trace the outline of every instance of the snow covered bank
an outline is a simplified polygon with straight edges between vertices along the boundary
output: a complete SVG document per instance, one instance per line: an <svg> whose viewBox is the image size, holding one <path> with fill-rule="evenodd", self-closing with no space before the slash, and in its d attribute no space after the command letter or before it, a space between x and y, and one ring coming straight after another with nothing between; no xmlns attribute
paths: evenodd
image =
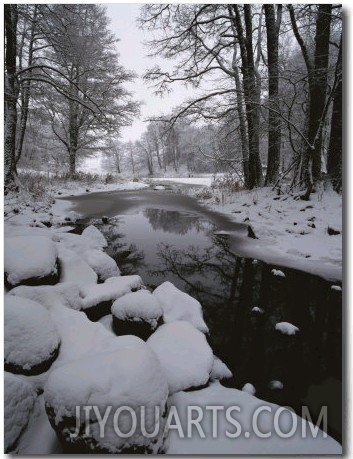
<svg viewBox="0 0 353 459"><path fill-rule="evenodd" d="M249 224L258 239L245 240L234 248L240 255L260 259L269 263L295 268L323 276L330 279L342 280L342 196L332 191L323 191L311 195L310 201L304 201L289 195L276 196L273 190L267 187L248 191L243 191L228 193L217 190L212 190L213 198L203 201L207 207L231 217L236 222Z"/></svg>
<svg viewBox="0 0 353 459"><path fill-rule="evenodd" d="M211 186L211 185L213 181L213 176L211 175L206 175L208 176L200 177L171 177L155 178L149 179L155 182L170 182L178 184L194 185L203 186Z"/></svg>

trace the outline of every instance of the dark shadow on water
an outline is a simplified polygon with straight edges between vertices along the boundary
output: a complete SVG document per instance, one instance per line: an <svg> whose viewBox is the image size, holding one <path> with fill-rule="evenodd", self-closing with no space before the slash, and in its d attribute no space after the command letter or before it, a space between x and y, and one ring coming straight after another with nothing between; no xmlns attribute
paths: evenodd
<svg viewBox="0 0 353 459"><path fill-rule="evenodd" d="M226 384L241 389L248 382L256 387L256 396L278 404L293 407L298 414L302 415L302 406L307 406L315 423L322 406L328 406L328 433L338 440L342 441L342 300L341 291L331 288L333 284L321 278L297 270L273 266L260 261L238 257L230 251L227 235L215 234L215 225L197 215L155 208L148 208L138 213L110 219L108 224L102 224L101 220L91 220L104 234L109 244L108 252L117 262L123 274L139 273L147 286L152 289L167 280L199 300L203 307L205 320L210 329L209 342L214 351L232 370L234 377ZM290 322L301 330L294 336L284 335L274 329L277 322ZM271 389L271 381L281 381L283 389ZM275 276L271 273L274 268L282 270L286 277ZM88 222L83 220L82 225L86 226Z"/></svg>

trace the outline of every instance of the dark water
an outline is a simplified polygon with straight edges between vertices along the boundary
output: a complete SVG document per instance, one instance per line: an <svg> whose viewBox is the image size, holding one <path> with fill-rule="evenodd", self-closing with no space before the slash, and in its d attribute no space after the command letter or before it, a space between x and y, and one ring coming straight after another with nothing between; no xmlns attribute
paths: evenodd
<svg viewBox="0 0 353 459"><path fill-rule="evenodd" d="M234 377L227 385L238 388L249 382L255 386L257 397L292 407L300 414L302 405L308 405L313 421L319 413L322 406L328 406L328 432L338 440L342 440L342 304L341 292L330 288L334 284L316 276L292 269L280 267L286 277L277 277L270 272L277 267L255 260L236 256L233 252L227 235L217 233L218 229L230 228L230 222L210 213L188 198L177 201L173 207L173 194L155 192L154 197L145 202L147 192L131 193L115 193L118 199L119 216L110 218L108 224L102 224L101 215L116 215L117 209L107 213L107 207L83 213L89 218L82 222L83 226L93 223L103 232L109 243L108 253L116 260L123 274L137 273L142 277L146 285L152 289L167 280L199 300L203 306L204 316L210 330L209 342L215 352L232 370ZM289 322L301 329L296 336L283 335L275 330L275 324L282 321ZM270 389L269 382L276 379L283 383L283 390ZM75 199L77 211L82 212L81 202L79 196ZM252 311L255 306L261 308L263 313ZM88 206L86 195L83 206Z"/></svg>

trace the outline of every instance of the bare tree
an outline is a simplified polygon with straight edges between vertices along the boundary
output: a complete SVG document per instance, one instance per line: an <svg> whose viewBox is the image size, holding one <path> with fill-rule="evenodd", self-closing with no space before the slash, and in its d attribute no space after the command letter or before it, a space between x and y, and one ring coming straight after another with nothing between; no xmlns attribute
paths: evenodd
<svg viewBox="0 0 353 459"><path fill-rule="evenodd" d="M334 97L331 120L331 129L329 147L328 152L327 171L334 188L338 192L340 192L342 188L342 33L341 35L339 49L339 53L336 68L336 76L337 84Z"/></svg>
<svg viewBox="0 0 353 459"><path fill-rule="evenodd" d="M296 18L293 5L288 5L292 27L296 39L300 47L306 66L309 86L308 103L308 141L303 154L303 160L302 165L304 178L307 188L304 198L309 199L313 186L313 184L321 180L322 136L322 131L328 108L328 100L326 96L327 88L330 30L332 4L318 5L315 32L315 44L314 57L311 53L300 32Z"/></svg>
<svg viewBox="0 0 353 459"><path fill-rule="evenodd" d="M274 5L264 4L267 38L267 50L268 72L268 93L269 100L268 104L273 109L269 111L268 118L268 154L266 182L267 185L276 183L279 174L280 166L281 136L281 125L282 121L279 115L280 108L279 103L279 36L282 13L282 5L277 5L277 18Z"/></svg>
<svg viewBox="0 0 353 459"><path fill-rule="evenodd" d="M16 136L17 114L17 107L18 89L16 77L17 33L18 13L16 4L4 4L5 28L6 47L5 58L5 95L4 99L5 103L5 117L4 140L5 179L5 192L14 186L14 177L16 165Z"/></svg>

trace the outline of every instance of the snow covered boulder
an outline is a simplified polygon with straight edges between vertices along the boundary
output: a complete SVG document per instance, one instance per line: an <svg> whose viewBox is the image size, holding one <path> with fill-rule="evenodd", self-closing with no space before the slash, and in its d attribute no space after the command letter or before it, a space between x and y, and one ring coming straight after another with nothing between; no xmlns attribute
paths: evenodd
<svg viewBox="0 0 353 459"><path fill-rule="evenodd" d="M97 249L92 249L83 253L82 256L86 262L95 272L98 276L99 281L104 281L111 277L115 277L120 276L120 271L114 259L104 252Z"/></svg>
<svg viewBox="0 0 353 459"><path fill-rule="evenodd" d="M11 287L21 284L31 285L54 284L58 281L59 276L57 262L57 251L54 243L49 238L40 236L19 236L15 237L9 237L5 239L4 250L4 260L5 280L8 286Z"/></svg>
<svg viewBox="0 0 353 459"><path fill-rule="evenodd" d="M15 296L6 295L4 301L4 350L5 370L14 373L18 373L26 375L36 375L47 371L53 362L57 357L59 351L60 341L57 331L51 318L47 310L41 305L31 300Z"/></svg>
<svg viewBox="0 0 353 459"><path fill-rule="evenodd" d="M86 228L82 231L82 236L88 239L94 247L98 249L102 249L108 246L108 244L105 238L101 232L100 232L95 226L91 225Z"/></svg>
<svg viewBox="0 0 353 459"><path fill-rule="evenodd" d="M112 306L113 324L114 331L118 335L135 335L146 341L149 337L163 321L163 314L161 306L155 297L147 290L139 290L139 291L126 294L115 301Z"/></svg>
<svg viewBox="0 0 353 459"><path fill-rule="evenodd" d="M149 347L140 339L132 336L116 337L111 336L115 349L92 354L61 366L51 372L44 390L44 396L48 417L59 438L66 446L66 451L72 453L111 453L115 454L122 453L158 453L161 446L163 429L162 418L168 394L167 381L158 359ZM156 434L150 438L143 434L143 426L146 432L153 433L156 427ZM91 407L88 413L88 421L86 422L86 408ZM106 415L106 423L98 422ZM136 418L135 429L132 421Z"/></svg>
<svg viewBox="0 0 353 459"><path fill-rule="evenodd" d="M224 362L220 359L214 355L214 359L212 368L210 376L210 380L213 381L227 379L229 379L233 377L233 375L231 371Z"/></svg>
<svg viewBox="0 0 353 459"><path fill-rule="evenodd" d="M60 282L64 283L69 282L75 283L79 287L83 285L92 284L97 284L98 277L96 273L83 258L74 251L66 248L59 244L58 243L58 248L59 260L61 268Z"/></svg>
<svg viewBox="0 0 353 459"><path fill-rule="evenodd" d="M63 283L59 283L53 286L39 286L35 287L23 286L16 287L9 292L9 295L13 295L32 300L41 304L48 310L55 306L63 306L74 309L79 310L81 309L81 300L79 292L79 287L74 283L67 282Z"/></svg>
<svg viewBox="0 0 353 459"><path fill-rule="evenodd" d="M167 281L162 284L154 290L153 294L159 301L163 310L163 314L164 322L166 323L180 320L189 322L197 329L204 333L208 333L209 330L203 319L202 308L200 303L194 298L175 287L172 283Z"/></svg>
<svg viewBox="0 0 353 459"><path fill-rule="evenodd" d="M21 378L10 373L4 372L4 445L5 453L8 453L14 449L17 443L19 438L29 422L29 418L35 402L37 395L31 384L25 381Z"/></svg>
<svg viewBox="0 0 353 459"><path fill-rule="evenodd" d="M280 322L275 325L275 330L279 332L284 335L292 336L296 335L299 331L299 328L292 324L288 322Z"/></svg>
<svg viewBox="0 0 353 459"><path fill-rule="evenodd" d="M193 327L190 323L183 321L175 321L161 326L156 331L146 342L154 351L157 355L167 376L169 390L170 394L180 391L205 385L209 380L213 366L214 360L213 352L207 342L205 335Z"/></svg>
<svg viewBox="0 0 353 459"><path fill-rule="evenodd" d="M132 275L128 276L122 276L109 278L103 284L89 285L81 286L80 292L82 299L82 309L90 320L95 321L108 314L111 312L111 308L113 301L130 292L139 290L142 286L142 279L137 275Z"/></svg>

